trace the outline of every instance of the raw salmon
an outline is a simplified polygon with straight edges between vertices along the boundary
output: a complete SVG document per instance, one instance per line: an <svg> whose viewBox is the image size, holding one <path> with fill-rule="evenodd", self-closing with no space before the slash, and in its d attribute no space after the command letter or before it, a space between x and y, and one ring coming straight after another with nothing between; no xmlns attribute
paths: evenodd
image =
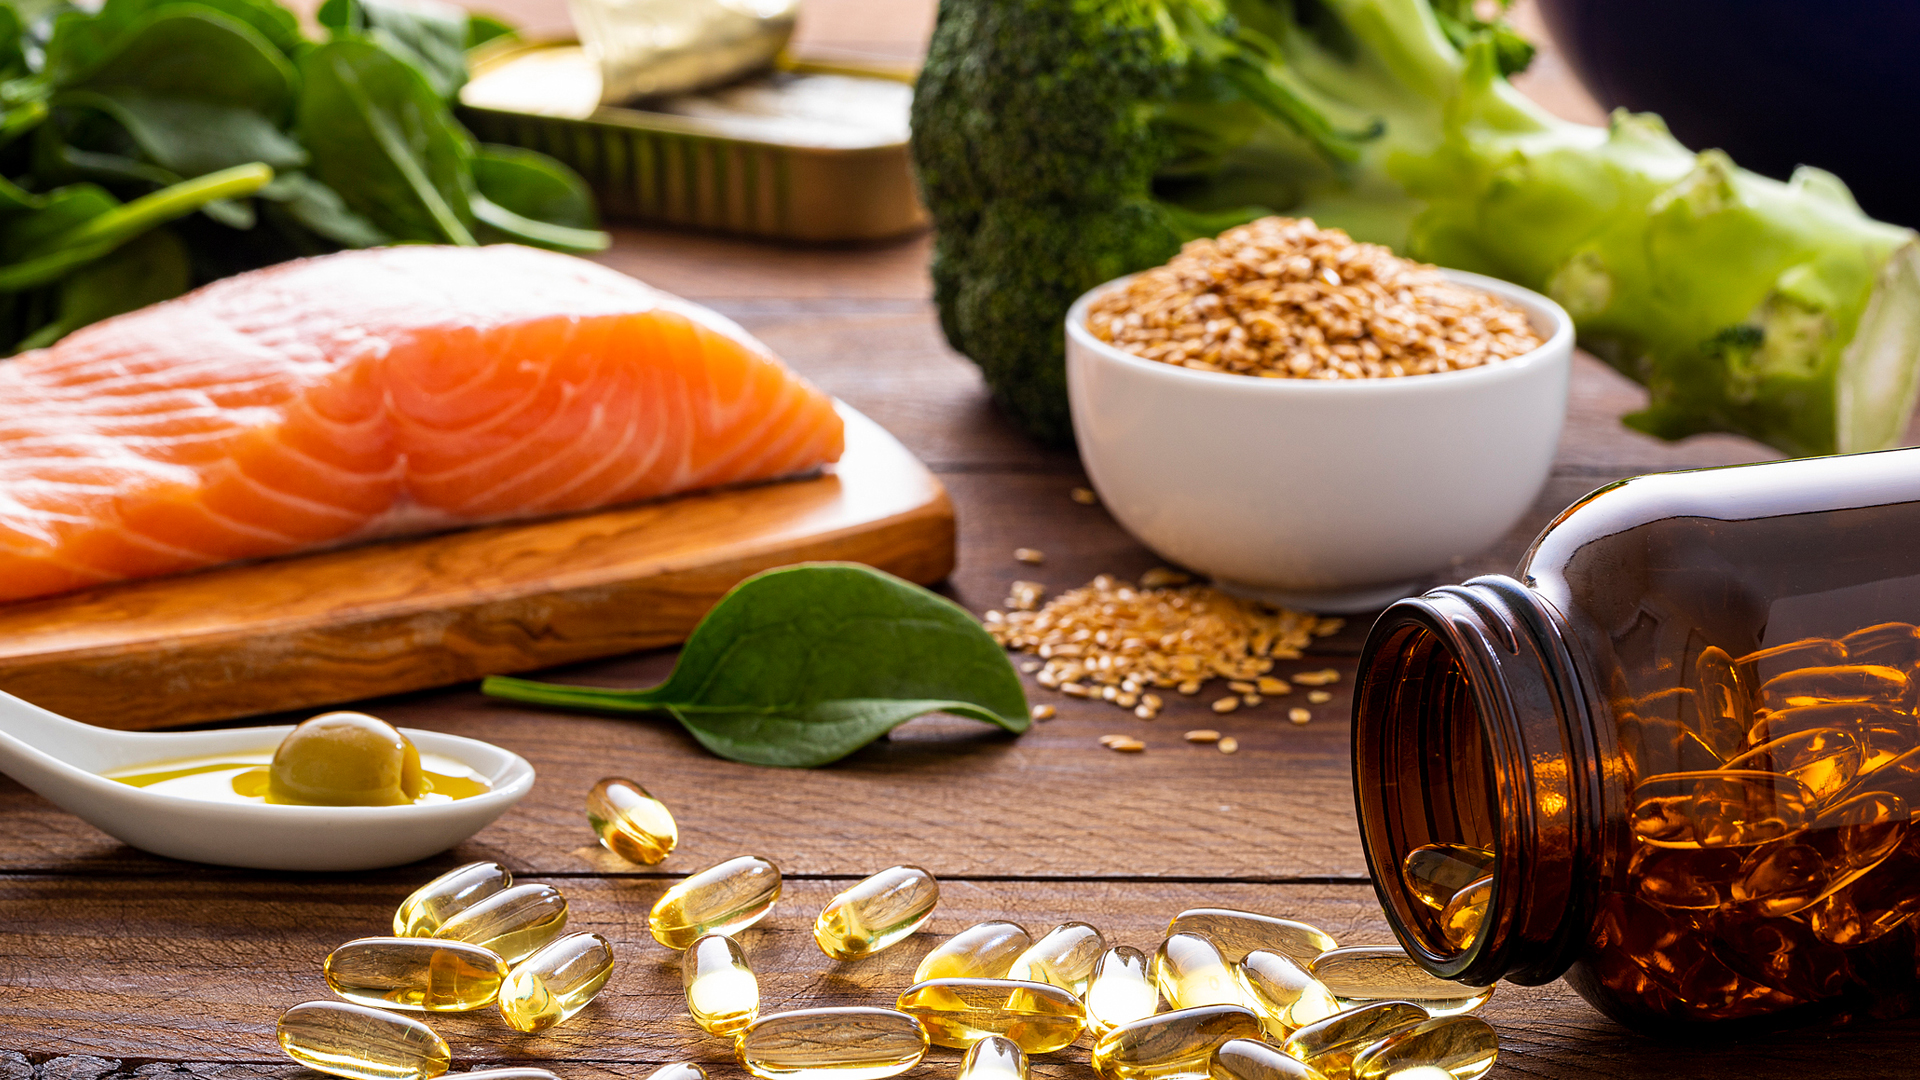
<svg viewBox="0 0 1920 1080"><path fill-rule="evenodd" d="M365 539L509 518L577 511L719 485L794 475L838 459L844 430L830 398L801 379L740 327L712 312L585 260L519 247L456 248L419 246L357 251L292 262L216 282L184 297L86 327L52 346L0 363L0 601Z"/></svg>

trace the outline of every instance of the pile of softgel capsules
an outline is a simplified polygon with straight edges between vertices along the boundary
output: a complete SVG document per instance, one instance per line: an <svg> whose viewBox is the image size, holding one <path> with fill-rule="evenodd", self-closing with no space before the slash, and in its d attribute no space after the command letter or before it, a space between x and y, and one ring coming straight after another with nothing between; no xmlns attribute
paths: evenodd
<svg viewBox="0 0 1920 1080"><path fill-rule="evenodd" d="M1089 1035L1093 1069L1109 1080L1479 1080L1491 1070L1499 1047L1493 1027L1473 1015L1493 990L1433 978L1396 945L1339 946L1329 934L1305 923L1245 911L1199 908L1178 913L1153 956L1107 942L1093 925L1068 921L1036 939L1011 921L980 922L934 947L890 1007L826 1007L761 1015L758 981L736 934L763 919L781 895L781 871L768 859L743 855L691 875L669 889L649 912L649 931L660 944L679 952L688 1012L702 1030L731 1040L738 1064L761 1080L882 1080L914 1069L932 1045L966 1050L958 1080L1028 1080L1029 1056L1058 1052ZM327 982L346 1002L310 1002L281 1018L280 1044L297 1062L353 1080L430 1080L451 1064L447 1045L425 1025L384 1009L467 1010L494 1004L517 1031L538 1031L573 1015L596 996L612 969L612 950L595 934L564 935L565 901L550 886L517 886L497 864L477 863L452 870L406 899L395 916L395 937L349 942L327 959ZM939 883L921 868L896 865L836 895L815 918L813 936L827 958L856 962L904 941L931 916L939 900ZM664 859L678 839L671 813L632 781L610 778L588 795L588 817L605 848L649 866ZM667 1064L648 1080L705 1080L699 1064ZM535 1080L551 1074L519 1067L461 1075L492 1080Z"/></svg>

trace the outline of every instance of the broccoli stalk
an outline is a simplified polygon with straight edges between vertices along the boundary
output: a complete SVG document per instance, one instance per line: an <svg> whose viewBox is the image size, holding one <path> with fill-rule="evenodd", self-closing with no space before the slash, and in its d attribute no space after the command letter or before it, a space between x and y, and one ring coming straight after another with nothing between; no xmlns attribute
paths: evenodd
<svg viewBox="0 0 1920 1080"><path fill-rule="evenodd" d="M1900 438L1920 382L1920 250L1911 231L1868 220L1834 176L1804 167L1785 184L1737 169L1722 153L1686 151L1654 116L1617 114L1607 129L1557 120L1518 94L1504 78L1528 59L1526 45L1501 24L1476 21L1463 0L1232 0L1214 5L1166 0L945 0L914 110L916 159L939 232L934 263L936 297L950 342L980 363L998 399L1037 436L1068 439L1059 320L1073 297L1103 280L1164 261L1182 241L1267 212L1306 216L1427 261L1495 275L1554 295L1573 315L1584 345L1650 389L1651 404L1627 422L1666 439L1714 429L1743 433L1794 455L1879 449Z"/></svg>

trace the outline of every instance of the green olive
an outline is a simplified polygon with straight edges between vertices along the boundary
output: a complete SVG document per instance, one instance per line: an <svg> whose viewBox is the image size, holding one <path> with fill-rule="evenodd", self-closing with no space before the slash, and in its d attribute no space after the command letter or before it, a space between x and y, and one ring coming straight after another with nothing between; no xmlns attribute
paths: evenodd
<svg viewBox="0 0 1920 1080"><path fill-rule="evenodd" d="M413 803L425 789L419 754L414 744L391 725L375 717L358 712L336 712L318 715L298 725L276 749L269 771L268 803L345 806L352 805L400 805Z"/></svg>

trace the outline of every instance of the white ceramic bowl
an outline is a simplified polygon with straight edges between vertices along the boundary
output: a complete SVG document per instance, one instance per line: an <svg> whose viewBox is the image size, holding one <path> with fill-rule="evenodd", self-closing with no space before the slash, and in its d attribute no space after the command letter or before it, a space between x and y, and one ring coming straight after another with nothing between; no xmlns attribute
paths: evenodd
<svg viewBox="0 0 1920 1080"><path fill-rule="evenodd" d="M1537 293L1483 275L1447 270L1449 279L1499 295L1525 310L1546 344L1524 356L1474 369L1390 379L1292 380L1195 371L1140 358L1099 341L1085 328L1092 300L1129 280L1110 281L1079 298L1066 318L1066 363L1072 418L1083 464L1107 509L1141 542L1169 561L1210 576L1223 588L1293 607L1326 612L1373 611L1406 594L1416 582L1484 549L1512 528L1537 497L1549 474L1565 415L1573 341L1572 321L1558 305Z"/></svg>

